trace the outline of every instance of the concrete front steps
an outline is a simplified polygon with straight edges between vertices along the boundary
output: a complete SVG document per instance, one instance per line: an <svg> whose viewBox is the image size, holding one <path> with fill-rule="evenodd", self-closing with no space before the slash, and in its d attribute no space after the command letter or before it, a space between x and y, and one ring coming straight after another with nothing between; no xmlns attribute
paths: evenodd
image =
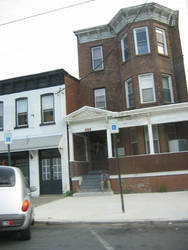
<svg viewBox="0 0 188 250"><path fill-rule="evenodd" d="M102 171L89 171L88 174L83 176L83 178L82 183L81 183L79 192L74 194L74 196L89 196L106 195L110 195L114 193L112 192L108 192L106 188L103 193L101 190L101 177Z"/></svg>

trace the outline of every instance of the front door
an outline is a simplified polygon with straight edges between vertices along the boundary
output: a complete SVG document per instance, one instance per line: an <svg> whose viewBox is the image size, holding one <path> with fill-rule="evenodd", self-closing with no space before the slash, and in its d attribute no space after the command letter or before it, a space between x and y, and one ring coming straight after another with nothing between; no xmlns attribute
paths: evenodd
<svg viewBox="0 0 188 250"><path fill-rule="evenodd" d="M61 194L62 192L62 175L61 158L59 153L57 149L52 149L54 150L41 150L39 156L40 154L40 193L43 194Z"/></svg>
<svg viewBox="0 0 188 250"><path fill-rule="evenodd" d="M91 160L92 170L103 170L108 168L107 159L107 146L106 135L106 131L95 131L97 132L92 132L90 133L91 151Z"/></svg>

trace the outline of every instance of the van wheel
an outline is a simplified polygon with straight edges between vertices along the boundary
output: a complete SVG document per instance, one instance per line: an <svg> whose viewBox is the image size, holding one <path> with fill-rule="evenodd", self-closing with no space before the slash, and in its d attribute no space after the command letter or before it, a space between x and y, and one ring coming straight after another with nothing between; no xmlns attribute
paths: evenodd
<svg viewBox="0 0 188 250"><path fill-rule="evenodd" d="M30 226L29 227L22 231L20 231L20 239L23 240L30 240L31 239L31 235Z"/></svg>

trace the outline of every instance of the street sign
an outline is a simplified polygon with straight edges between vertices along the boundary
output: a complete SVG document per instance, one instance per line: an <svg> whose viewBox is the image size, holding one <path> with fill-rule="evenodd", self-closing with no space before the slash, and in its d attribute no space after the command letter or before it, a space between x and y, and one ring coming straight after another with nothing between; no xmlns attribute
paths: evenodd
<svg viewBox="0 0 188 250"><path fill-rule="evenodd" d="M119 133L119 131L118 120L116 119L110 121L110 126L111 132L112 134Z"/></svg>
<svg viewBox="0 0 188 250"><path fill-rule="evenodd" d="M10 133L5 133L5 144L11 144L12 142L12 134Z"/></svg>

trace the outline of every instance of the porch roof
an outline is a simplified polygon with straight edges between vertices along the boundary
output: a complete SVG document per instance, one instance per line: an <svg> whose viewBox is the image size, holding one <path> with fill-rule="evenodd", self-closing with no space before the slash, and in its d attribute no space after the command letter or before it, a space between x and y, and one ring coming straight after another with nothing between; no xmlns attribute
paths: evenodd
<svg viewBox="0 0 188 250"><path fill-rule="evenodd" d="M92 131L95 130L107 129L109 125L109 121L112 119L117 119L120 128L126 127L141 126L147 125L148 123L153 124L159 124L170 123L175 122L188 121L188 102L180 103L151 107L125 111L118 112L114 112L110 111L87 106L85 106L66 116L65 121L71 124L72 129L73 133L77 131L84 132L84 128L91 128Z"/></svg>

